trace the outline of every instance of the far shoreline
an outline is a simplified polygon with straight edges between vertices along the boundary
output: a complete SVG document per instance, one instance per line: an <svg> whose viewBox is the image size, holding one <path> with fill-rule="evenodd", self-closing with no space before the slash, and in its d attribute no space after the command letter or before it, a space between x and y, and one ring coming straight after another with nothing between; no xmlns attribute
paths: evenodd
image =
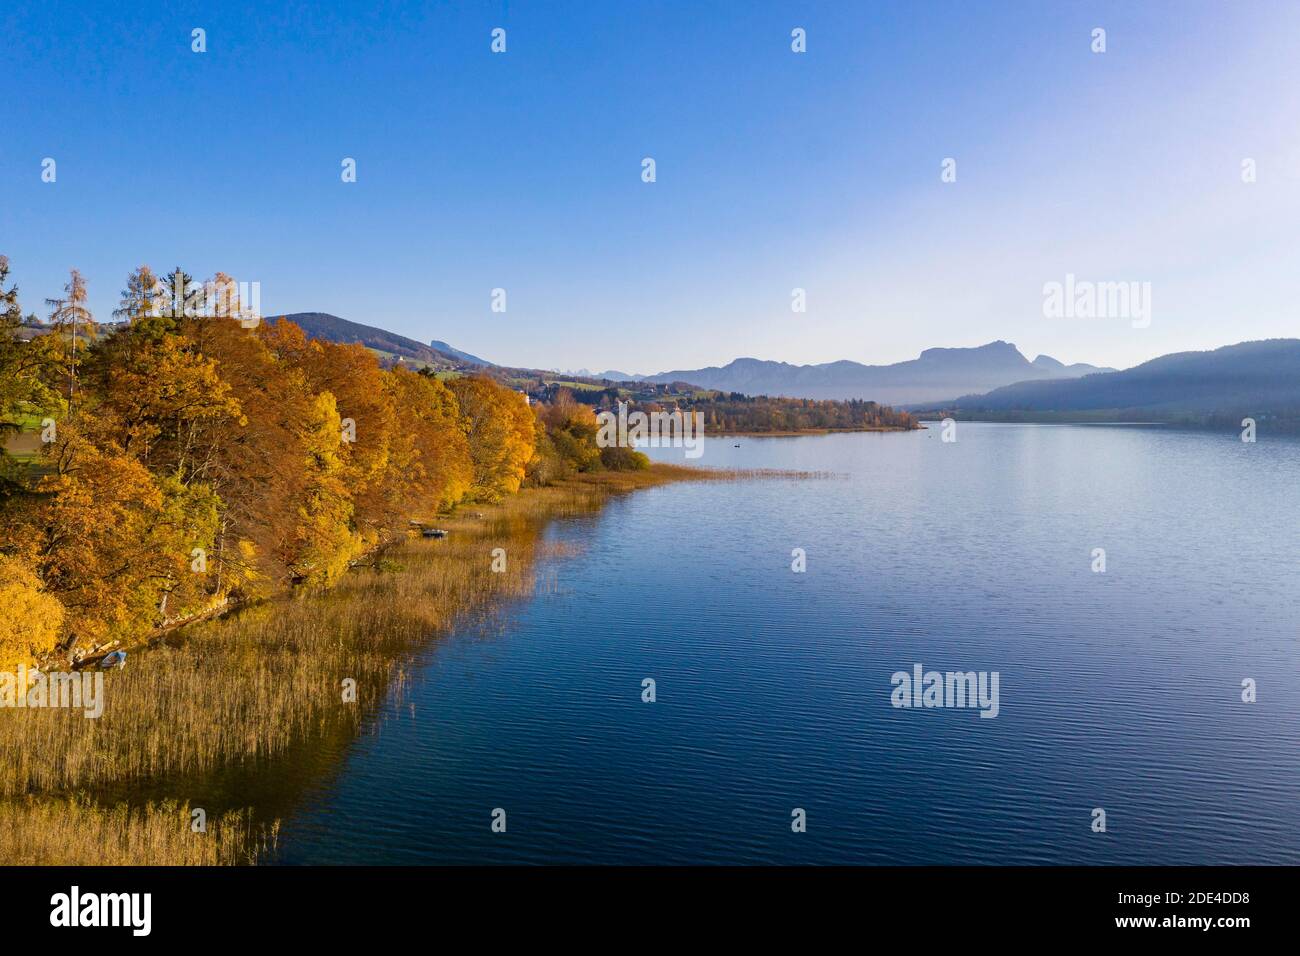
<svg viewBox="0 0 1300 956"><path fill-rule="evenodd" d="M814 435L864 433L907 432L925 430L925 424L920 424L915 428L910 428L895 426L874 426L858 428L839 428L761 431L724 431L712 433L714 437L798 437Z"/></svg>

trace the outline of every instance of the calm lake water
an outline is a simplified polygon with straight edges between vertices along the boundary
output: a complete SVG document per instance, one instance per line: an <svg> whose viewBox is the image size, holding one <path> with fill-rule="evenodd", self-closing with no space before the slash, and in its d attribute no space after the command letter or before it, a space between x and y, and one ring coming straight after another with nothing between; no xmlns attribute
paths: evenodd
<svg viewBox="0 0 1300 956"><path fill-rule="evenodd" d="M555 522L546 534L578 552L544 562L553 586L507 611L496 625L475 625L427 647L401 700L388 703L340 755L337 767L284 823L280 860L287 863L1157 863L1300 863L1300 441L1138 427L960 424L957 443L942 443L939 432L707 440L703 466L827 470L837 478L674 484L615 499L597 516ZM999 672L999 716L984 720L975 709L895 709L890 676L919 664L926 670ZM807 832L791 832L792 808L807 810ZM806 549L807 572L791 572L792 548ZM1107 833L1092 833L1093 807L1106 810ZM491 832L491 812L506 809L507 832ZM1258 701L1242 702L1242 679L1256 680ZM1092 572L1094 547L1106 549L1106 573ZM656 681L657 702L641 702L645 677Z"/></svg>

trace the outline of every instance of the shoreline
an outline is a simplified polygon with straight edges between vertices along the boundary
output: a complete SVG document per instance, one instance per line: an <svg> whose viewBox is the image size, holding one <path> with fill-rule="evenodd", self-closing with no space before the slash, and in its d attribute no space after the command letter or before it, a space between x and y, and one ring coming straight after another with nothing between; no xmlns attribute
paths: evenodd
<svg viewBox="0 0 1300 956"><path fill-rule="evenodd" d="M598 512L612 496L675 482L778 477L778 473L733 471L656 463L646 470L577 474L549 486L523 489L497 503L470 505L436 520L450 533L444 540L408 536L376 551L331 588L291 590L152 637L124 670L107 672L104 716L91 720L65 710L0 710L0 759L13 769L0 784L0 852L6 859L41 864L239 865L274 859L280 818L315 779L295 771L304 755L314 767L357 731L402 687L415 655L475 615L493 616L536 593L541 563L571 554L543 541L543 531L555 519ZM190 839L191 806L207 813L209 840ZM494 573L491 560L499 549L509 556L503 573ZM239 788L221 785L231 777L245 781Z"/></svg>
<svg viewBox="0 0 1300 956"><path fill-rule="evenodd" d="M469 518L474 514L486 514L485 510L547 490L568 487L606 489L608 494L620 494L677 481L716 480L730 476L725 470L698 468L656 462L647 469L638 471L612 471L581 473L558 481L548 486L525 488L495 504L470 503L420 524L473 527L463 523L466 519L475 523L482 519ZM310 590L294 585L263 597L238 601L224 601L177 620L168 621L128 642L118 641L95 647L75 660L58 661L66 654L56 653L49 659L38 662L42 668L51 669L62 664L75 671L93 667L104 655L116 650L131 652L145 652L188 628L209 622L222 620L242 611L294 597ZM376 567L386 554L416 539L415 535L408 533L381 543L356 559L349 566L349 573Z"/></svg>
<svg viewBox="0 0 1300 956"><path fill-rule="evenodd" d="M875 426L859 428L838 428L791 430L757 431L719 431L713 433L715 437L797 437L833 434L873 433L890 433L895 432L906 433L925 429L924 424L916 428L909 428L894 426Z"/></svg>

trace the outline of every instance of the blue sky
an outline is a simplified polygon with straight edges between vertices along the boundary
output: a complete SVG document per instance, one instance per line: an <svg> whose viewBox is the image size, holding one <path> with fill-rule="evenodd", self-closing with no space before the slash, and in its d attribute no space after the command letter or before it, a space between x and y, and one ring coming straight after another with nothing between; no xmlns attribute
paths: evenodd
<svg viewBox="0 0 1300 956"><path fill-rule="evenodd" d="M425 340L436 338L504 364L649 372L723 363L742 355L798 362L904 360L924 348L1012 340L1027 353L1124 367L1167 352L1298 333L1300 185L1300 6L1286 3L904 3L622 2L310 3L273 10L233 3L19 3L0 8L4 96L0 106L0 252L10 255L26 311L41 311L75 265L87 276L96 313L107 319L128 271L141 263L260 282L264 312L325 311ZM1152 283L1151 327L1114 319L1046 319L1042 285L1066 276ZM492 28L507 29L507 53L489 51ZM357 183L340 182L342 158L357 159ZM806 28L808 53L790 51L792 28ZM1090 52L1092 28L1107 29L1107 52ZM57 182L40 182L42 158L57 159ZM791 312L791 289L807 289L807 313ZM957 182L940 182L940 162L957 159ZM507 313L489 310L495 287L507 289ZM207 30L207 53L191 52L193 28ZM644 156L656 159L657 182L640 181ZM1242 159L1256 160L1257 182L1241 182Z"/></svg>

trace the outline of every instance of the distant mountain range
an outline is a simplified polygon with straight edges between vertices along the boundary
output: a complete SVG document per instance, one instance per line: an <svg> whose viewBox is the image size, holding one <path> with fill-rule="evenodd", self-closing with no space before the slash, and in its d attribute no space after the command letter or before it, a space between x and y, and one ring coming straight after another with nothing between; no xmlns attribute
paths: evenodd
<svg viewBox="0 0 1300 956"><path fill-rule="evenodd" d="M1013 345L1001 340L972 348L933 348L923 351L917 359L886 365L871 366L847 360L815 365L800 365L742 357L722 367L672 371L646 377L650 382L687 382L701 387L746 394L818 399L867 399L890 405L947 401L961 395L984 392L1021 381L1070 379L1094 373L1114 371L1080 363L1068 365L1043 354L1031 362Z"/></svg>
<svg viewBox="0 0 1300 956"><path fill-rule="evenodd" d="M382 329L350 321L328 313L308 312L266 317L268 321L284 318L302 327L309 337L345 344L358 343L368 348L410 361L442 367L458 367L465 364L486 365L490 363L455 349L443 342L435 341L429 345Z"/></svg>
<svg viewBox="0 0 1300 956"><path fill-rule="evenodd" d="M977 395L965 395L945 407L971 417L1111 421L1122 420L1228 424L1237 425L1243 417L1280 419L1300 422L1300 339L1275 339L1240 343L1209 351L1173 353L1125 370L1092 375L1068 381L1024 381Z"/></svg>
<svg viewBox="0 0 1300 956"><path fill-rule="evenodd" d="M504 368L436 340L427 345L404 336L323 313L298 313L282 316L302 326L309 336L336 342L362 344L393 360L465 370L474 365L489 368L496 375L562 375L598 384L602 380L660 386L675 383L742 394L824 399L858 398L973 419L1059 421L1152 421L1178 423L1238 424L1243 417L1283 421L1300 429L1300 339L1276 339L1242 343L1210 351L1169 354L1123 371L1079 364L1068 365L1042 354L1031 362L1012 345L1002 340L973 348L931 348L914 360L872 367L851 361L802 366L743 357L723 366L639 376L618 371L553 373Z"/></svg>
<svg viewBox="0 0 1300 956"><path fill-rule="evenodd" d="M592 372L586 369L577 369L560 373L569 375L597 380L606 380L618 382L638 382L647 380L648 376L615 370L608 370L601 372Z"/></svg>
<svg viewBox="0 0 1300 956"><path fill-rule="evenodd" d="M923 351L918 359L890 365L870 366L850 361L803 366L740 357L724 367L673 371L647 377L615 370L593 373L583 369L556 374L597 382L684 383L702 388L756 395L827 399L859 398L894 405L941 402L1021 381L1074 378L1100 371L1112 371L1084 364L1067 365L1042 354L1031 363L1011 344L1001 341L974 348L934 348ZM426 344L383 329L354 322L327 313L311 312L279 316L299 324L309 336L339 343L359 343L391 358L443 368L462 368L468 365L496 368L495 364L436 339Z"/></svg>

